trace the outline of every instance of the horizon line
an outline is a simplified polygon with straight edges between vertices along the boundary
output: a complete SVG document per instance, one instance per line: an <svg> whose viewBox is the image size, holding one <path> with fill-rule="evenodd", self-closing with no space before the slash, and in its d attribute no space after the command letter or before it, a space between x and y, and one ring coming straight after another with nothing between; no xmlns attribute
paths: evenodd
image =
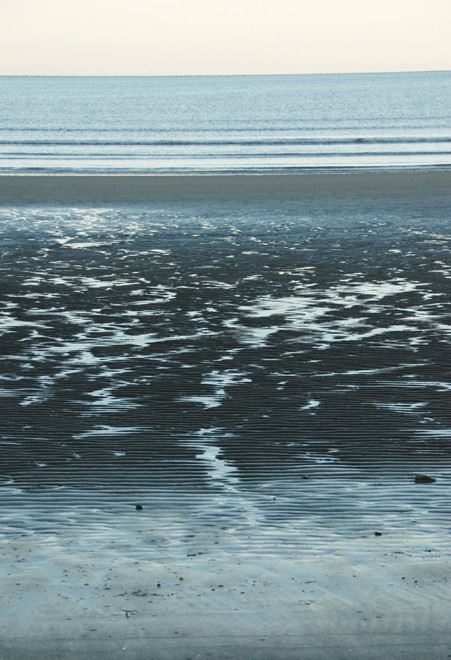
<svg viewBox="0 0 451 660"><path fill-rule="evenodd" d="M21 77L25 78L51 77L64 78L70 77L76 78L116 78L120 77L127 78L152 78L171 77L175 78L188 77L261 77L288 76L351 75L378 75L410 73L451 73L451 69L414 69L410 70L384 70L376 71L320 72L286 73L220 73L216 74L212 73L193 73L179 74L175 73L159 74L140 74L124 73L120 74L108 73L94 73L90 74L86 73L67 73L34 73L30 74L0 73L1 78Z"/></svg>

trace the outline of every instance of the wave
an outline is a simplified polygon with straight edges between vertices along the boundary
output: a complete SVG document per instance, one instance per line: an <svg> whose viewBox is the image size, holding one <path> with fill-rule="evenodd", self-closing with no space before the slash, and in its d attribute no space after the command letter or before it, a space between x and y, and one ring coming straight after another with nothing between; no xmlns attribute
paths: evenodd
<svg viewBox="0 0 451 660"><path fill-rule="evenodd" d="M272 153L260 153L256 154L238 153L229 154L221 153L208 155L208 161L212 162L226 158L230 161L230 166L235 161L275 159L306 159L310 158L319 160L333 158L354 159L358 156L360 158L411 157L438 157L451 157L451 151L442 152L430 151L385 151L381 152L373 151L367 151L357 153L351 152L332 152ZM51 159L58 161L63 160L72 162L92 158L99 160L111 161L112 157L116 162L121 162L125 159L131 159L136 162L154 160L160 161L163 157L169 163L177 159L188 163L195 161L205 161L206 157L201 154L191 154L184 156L177 154L171 155L151 154L103 154L97 153L88 155L58 154L50 152L37 153L3 154L12 160L27 157L35 157Z"/></svg>
<svg viewBox="0 0 451 660"><path fill-rule="evenodd" d="M204 140L200 139L186 140L171 139L157 140L105 140L99 139L77 140L40 139L32 140L24 140L10 139L0 140L0 146L124 146L172 146L177 147L182 146L209 146L213 147L230 146L256 147L263 146L328 146L357 145L364 144L375 145L438 144L451 144L451 137L441 136L437 137L360 137L330 138L283 138L275 139L271 138L263 139L224 139Z"/></svg>

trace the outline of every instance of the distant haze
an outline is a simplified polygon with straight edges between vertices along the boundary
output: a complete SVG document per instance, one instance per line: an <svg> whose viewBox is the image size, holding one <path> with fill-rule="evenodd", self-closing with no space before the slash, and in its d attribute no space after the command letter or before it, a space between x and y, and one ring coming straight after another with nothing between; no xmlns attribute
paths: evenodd
<svg viewBox="0 0 451 660"><path fill-rule="evenodd" d="M451 0L0 0L0 75L131 75L264 74L436 70L451 70Z"/></svg>

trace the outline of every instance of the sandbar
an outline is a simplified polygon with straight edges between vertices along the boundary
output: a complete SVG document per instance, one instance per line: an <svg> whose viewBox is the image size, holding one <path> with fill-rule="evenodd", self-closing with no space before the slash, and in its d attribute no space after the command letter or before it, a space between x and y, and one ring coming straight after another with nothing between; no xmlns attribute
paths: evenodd
<svg viewBox="0 0 451 660"><path fill-rule="evenodd" d="M216 202L229 199L265 202L276 201L280 199L308 202L313 198L320 198L333 204L348 201L366 200L397 197L403 200L434 197L436 204L443 204L449 197L451 171L447 170L419 171L367 171L322 173L250 175L89 175L0 175L0 206L29 205L93 205L130 204L196 202Z"/></svg>

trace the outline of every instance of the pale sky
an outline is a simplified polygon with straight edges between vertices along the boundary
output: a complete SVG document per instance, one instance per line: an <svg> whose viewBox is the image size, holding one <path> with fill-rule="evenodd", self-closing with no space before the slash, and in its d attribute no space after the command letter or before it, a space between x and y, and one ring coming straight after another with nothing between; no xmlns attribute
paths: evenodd
<svg viewBox="0 0 451 660"><path fill-rule="evenodd" d="M451 0L0 0L0 75L117 75L268 74L434 70L451 70Z"/></svg>

